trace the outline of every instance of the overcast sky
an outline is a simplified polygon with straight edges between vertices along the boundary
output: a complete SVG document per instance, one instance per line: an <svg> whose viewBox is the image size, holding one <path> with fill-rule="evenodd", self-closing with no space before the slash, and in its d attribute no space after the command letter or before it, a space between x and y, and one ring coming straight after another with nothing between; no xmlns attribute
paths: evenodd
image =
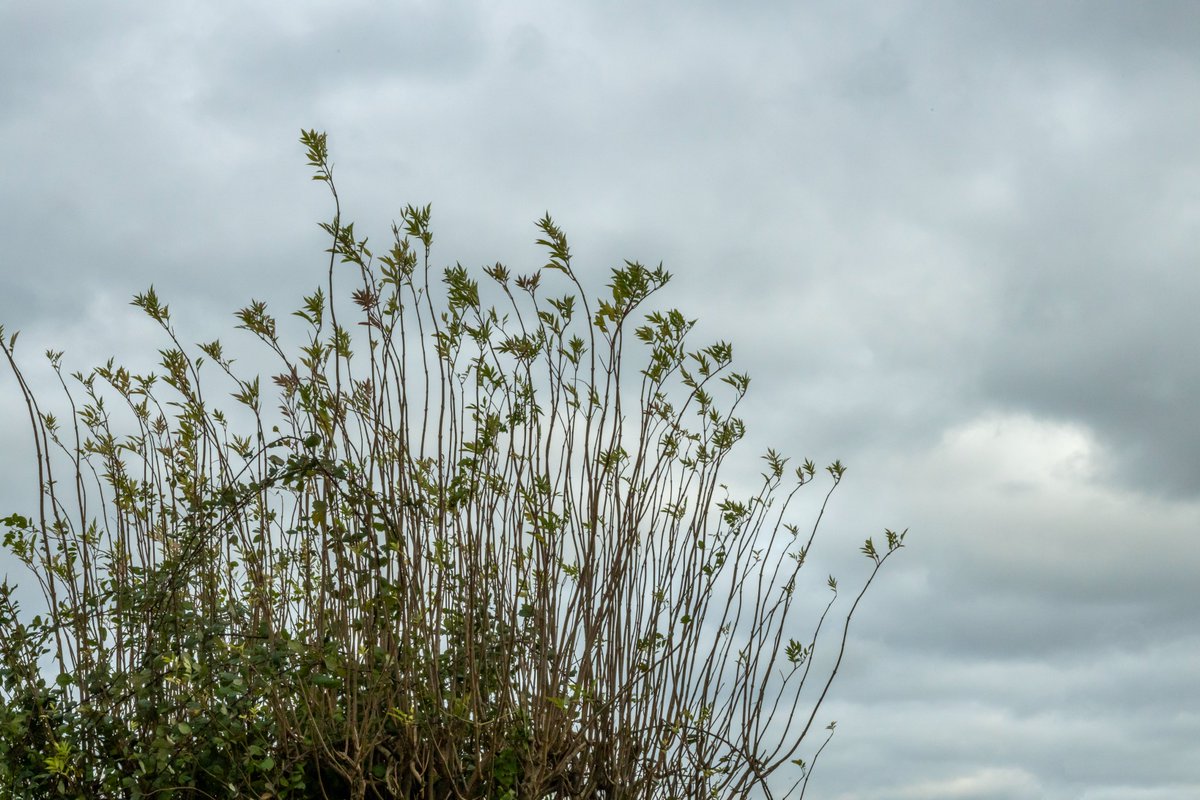
<svg viewBox="0 0 1200 800"><path fill-rule="evenodd" d="M548 209L569 236L577 267L598 290L623 258L663 265L676 276L665 298L700 319L697 340L728 339L752 378L745 465L765 448L850 466L822 541L846 582L862 572L856 544L885 528L910 528L909 545L865 602L826 716L840 721L808 796L846 800L1058 798L1169 800L1200 797L1200 424L1195 410L1200 378L1200 4L1183 3L620 2L3 3L0 13L0 324L21 331L26 368L38 373L44 348L64 349L70 370L112 357L148 367L161 343L127 300L152 283L172 307L185 340L205 341L232 330L232 312L253 296L289 310L323 278L321 231L331 205L304 163L300 128L328 131L345 215L379 242L403 205L432 203L437 264L540 266L534 222ZM0 369L0 513L32 510L29 440L12 374Z"/></svg>

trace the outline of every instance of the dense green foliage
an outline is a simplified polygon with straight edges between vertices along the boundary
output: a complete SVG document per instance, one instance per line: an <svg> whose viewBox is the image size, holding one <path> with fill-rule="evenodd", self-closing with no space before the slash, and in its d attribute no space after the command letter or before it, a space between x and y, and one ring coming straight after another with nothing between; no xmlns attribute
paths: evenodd
<svg viewBox="0 0 1200 800"><path fill-rule="evenodd" d="M34 511L5 517L4 545L41 585L46 611L24 616L7 581L0 590L0 795L39 798L361 798L736 797L804 788L814 751L807 739L838 667L857 601L904 537L888 530L886 546L863 545L871 569L833 633L819 636L838 595L833 577L804 640L796 640L797 580L818 531L789 523L789 502L818 472L810 461L793 470L771 450L758 492L735 499L717 475L745 427L734 411L749 385L724 342L689 350L685 342L693 323L677 310L649 308L670 275L630 262L613 271L606 294L593 303L575 271L566 238L548 216L538 223L548 262L521 276L496 263L482 284L457 265L431 282L429 208L405 208L388 251L377 257L342 218L323 133L303 133L310 163L335 200L327 280L295 311L307 340L292 351L264 302L253 302L236 317L279 361L277 405L266 403L259 377L241 377L219 340L185 348L153 287L133 300L164 332L160 374L138 375L112 363L64 378L60 352L47 354L71 403L65 423L43 408L14 357L16 334L0 342L28 406L41 492ZM224 412L205 393L214 382L228 382L235 404ZM337 285L348 280L355 287L337 303ZM844 473L832 464L830 493Z"/></svg>

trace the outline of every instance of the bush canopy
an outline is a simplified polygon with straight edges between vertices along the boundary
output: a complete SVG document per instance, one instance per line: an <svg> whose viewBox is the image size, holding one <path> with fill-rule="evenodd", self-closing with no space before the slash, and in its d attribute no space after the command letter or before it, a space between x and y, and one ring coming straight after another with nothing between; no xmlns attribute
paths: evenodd
<svg viewBox="0 0 1200 800"><path fill-rule="evenodd" d="M599 300L588 295L564 235L547 214L537 224L547 263L525 275L495 263L478 280L460 265L431 274L430 208L405 207L386 251L377 255L342 216L324 133L304 131L308 162L333 196L328 272L296 312L304 342L290 346L264 302L253 301L235 316L279 361L270 401L259 377L241 375L219 340L185 347L153 286L133 300L163 331L159 373L136 375L113 362L65 377L61 352L46 353L71 409L63 420L45 410L15 358L16 333L0 341L28 409L40 494L29 511L5 516L3 544L40 585L45 607L30 618L7 577L0 589L0 795L38 798L685 798L801 795L834 726L816 720L844 654L851 617L882 565L904 542L903 532L861 545L871 567L834 622L835 578L797 639L798 581L843 466L834 461L815 523L799 527L789 504L820 472L810 460L795 468L772 449L757 490L737 498L718 477L745 428L735 412L749 385L724 341L693 349L685 342L695 320L647 302L669 282L669 273L630 261L615 269Z"/></svg>

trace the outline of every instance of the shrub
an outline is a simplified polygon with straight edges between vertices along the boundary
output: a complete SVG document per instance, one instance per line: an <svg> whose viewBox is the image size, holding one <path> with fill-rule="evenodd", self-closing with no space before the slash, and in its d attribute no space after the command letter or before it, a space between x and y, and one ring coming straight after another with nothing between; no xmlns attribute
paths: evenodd
<svg viewBox="0 0 1200 800"><path fill-rule="evenodd" d="M797 578L818 532L789 522L789 503L819 472L811 461L789 471L786 458L768 450L760 489L738 499L719 480L722 464L745 430L735 412L750 379L734 371L728 343L688 349L692 319L647 302L669 282L668 272L629 261L615 270L601 299L592 300L575 270L566 238L548 215L537 224L548 262L527 275L489 266L483 285L458 265L431 281L430 209L406 207L387 252L377 256L342 217L323 133L303 132L309 163L334 200L327 276L297 310L307 341L292 350L263 302L251 302L236 318L278 358L277 407L267 408L260 378L240 376L219 340L185 348L153 287L132 301L162 328L161 373L138 375L112 363L64 378L61 352L47 353L71 404L65 424L41 407L14 356L17 334L0 341L29 409L41 495L33 515L9 514L3 543L40 583L48 610L25 623L7 581L0 592L0 788L30 797L668 798L731 797L769 791L780 776L802 793L810 772L800 755L839 666L856 604L905 535L887 531L885 546L863 545L872 567L831 637L819 638L837 596L836 580L804 640L794 640ZM229 382L235 406L222 412L206 393L214 380ZM835 461L820 512L845 470ZM349 280L354 289L338 303L336 288Z"/></svg>

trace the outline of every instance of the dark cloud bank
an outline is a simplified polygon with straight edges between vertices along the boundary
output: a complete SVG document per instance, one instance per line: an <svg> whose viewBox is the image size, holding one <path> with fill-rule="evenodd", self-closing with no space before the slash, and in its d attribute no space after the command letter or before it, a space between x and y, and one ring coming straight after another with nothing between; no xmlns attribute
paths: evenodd
<svg viewBox="0 0 1200 800"><path fill-rule="evenodd" d="M1192 3L718 4L450 4L257 4L251 10L95 3L64 16L47 6L11 5L0 12L0 140L7 158L0 193L0 322L25 331L27 355L53 345L78 369L113 354L152 359L153 332L124 304L154 282L196 342L230 330L231 312L253 296L290 306L318 280L325 198L308 182L296 136L302 126L329 130L347 212L380 238L402 204L432 202L442 262L536 264L533 221L549 207L596 285L624 257L664 264L677 275L670 299L701 319L699 336L730 339L755 380L745 464L769 444L823 461L843 457L852 467L828 522L825 565L853 578L856 541L885 527L913 527L910 549L865 604L829 714L841 729L819 768L814 792L843 800L1054 798L1173 800L1200 796L1196 534L1200 521L1200 433L1193 402L1200 390L1200 269L1200 15ZM5 509L27 506L31 490L14 381L0 375L0 498Z"/></svg>

